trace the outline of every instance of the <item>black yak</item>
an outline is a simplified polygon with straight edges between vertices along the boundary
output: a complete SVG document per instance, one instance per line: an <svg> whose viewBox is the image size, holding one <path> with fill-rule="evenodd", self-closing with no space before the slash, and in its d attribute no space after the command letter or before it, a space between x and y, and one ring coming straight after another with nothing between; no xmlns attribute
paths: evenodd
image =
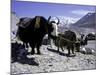
<svg viewBox="0 0 100 75"><path fill-rule="evenodd" d="M19 23L17 24L18 26L17 37L27 45L28 42L29 44L30 45L32 49L31 54L34 54L35 52L34 48L37 48L37 54L41 54L40 49L40 47L42 43L43 38L47 33L49 37L50 36L51 38L51 32L53 31L53 27L51 22L50 21L51 16L47 19L49 20L46 19L42 16L36 16L36 17L29 20L30 21L24 24L23 22L24 18L21 18Z"/></svg>
<svg viewBox="0 0 100 75"><path fill-rule="evenodd" d="M61 34L61 32L55 41L54 41L56 46L58 47L58 52L60 47L62 50L63 51L64 51L63 47L66 47L68 50L68 55L70 55L71 50L74 55L75 50L74 50L76 42L76 34L72 31L68 30L67 32L66 30L64 34Z"/></svg>

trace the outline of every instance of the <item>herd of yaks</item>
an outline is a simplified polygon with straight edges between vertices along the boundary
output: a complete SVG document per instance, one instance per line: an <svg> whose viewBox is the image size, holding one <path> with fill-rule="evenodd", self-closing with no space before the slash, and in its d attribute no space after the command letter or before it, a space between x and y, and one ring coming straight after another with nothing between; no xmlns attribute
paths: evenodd
<svg viewBox="0 0 100 75"><path fill-rule="evenodd" d="M40 47L42 45L43 39L46 34L48 34L48 39L53 39L55 44L58 48L58 52L60 47L62 50L63 51L64 51L63 47L66 47L68 51L68 55L70 56L70 51L73 54L75 54L75 48L79 53L80 49L80 46L85 45L87 45L88 38L90 39L89 37L93 35L91 34L90 36L90 34L86 36L83 35L85 34L81 34L81 38L77 38L77 36L74 31L68 30L63 33L59 33L57 36L56 34L52 35L52 32L58 33L57 32L56 28L59 24L60 21L57 17L58 22L57 23L54 21L50 21L51 17L50 15L48 19L44 18L46 17L40 16L36 16L33 18L20 18L20 20L18 24L17 22L18 29L16 35L15 42L12 42L11 47L11 57L15 59L17 59L18 55L19 52L22 56L26 56L28 54L41 54ZM24 50L30 46L32 49L30 53L26 52L28 50ZM22 43L22 44L20 43L19 45L18 41L19 39ZM35 53L35 47L37 51ZM95 40L95 35L94 38ZM85 37L84 39L82 38Z"/></svg>

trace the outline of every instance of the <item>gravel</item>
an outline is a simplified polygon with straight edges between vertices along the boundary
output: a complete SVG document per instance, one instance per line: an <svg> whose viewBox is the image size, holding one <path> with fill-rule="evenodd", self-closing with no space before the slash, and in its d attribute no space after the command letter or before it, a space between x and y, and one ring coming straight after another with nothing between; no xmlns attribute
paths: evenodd
<svg viewBox="0 0 100 75"><path fill-rule="evenodd" d="M91 54L84 54L77 52L76 51L76 56L74 57L67 57L66 55L67 51L66 49L63 53L61 50L62 54L60 54L56 51L58 50L53 50L55 51L51 50L51 51L46 48L49 46L45 45L42 45L40 49L42 54L40 55L35 55L37 54L33 55L28 55L28 57L27 55L28 59L34 58L34 61L31 61L33 64L29 65L31 64L26 63L22 64L24 63L17 62L11 63L11 74L25 74L36 73L47 72L51 72L66 71L72 71L81 70L85 70L96 69L96 56ZM40 65L35 65L34 62L38 64ZM26 59L27 62L29 62L29 60Z"/></svg>

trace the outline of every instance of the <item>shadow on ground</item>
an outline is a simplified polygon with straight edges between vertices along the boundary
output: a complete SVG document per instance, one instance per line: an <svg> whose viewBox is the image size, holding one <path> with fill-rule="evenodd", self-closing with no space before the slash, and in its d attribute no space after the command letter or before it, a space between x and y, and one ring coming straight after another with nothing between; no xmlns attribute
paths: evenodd
<svg viewBox="0 0 100 75"><path fill-rule="evenodd" d="M34 58L30 58L24 57L26 58L21 58L16 60L14 59L13 58L12 63L17 62L18 62L22 64L26 64L30 65L39 66L39 65L35 60Z"/></svg>
<svg viewBox="0 0 100 75"><path fill-rule="evenodd" d="M73 56L71 53L71 55L64 53L61 52L54 49L46 48L50 51L56 53L62 56L73 57L77 56L74 54Z"/></svg>
<svg viewBox="0 0 100 75"><path fill-rule="evenodd" d="M11 63L18 62L22 64L27 64L37 66L39 65L37 62L36 63L34 58L28 58L27 55L29 54L25 48L25 46L16 42L12 43L11 44Z"/></svg>

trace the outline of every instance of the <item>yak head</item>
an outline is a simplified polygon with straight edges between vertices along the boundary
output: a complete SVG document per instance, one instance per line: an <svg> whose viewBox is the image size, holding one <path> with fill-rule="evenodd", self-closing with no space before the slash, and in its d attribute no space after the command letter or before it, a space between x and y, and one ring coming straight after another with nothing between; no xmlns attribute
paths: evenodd
<svg viewBox="0 0 100 75"><path fill-rule="evenodd" d="M36 29L40 28L40 24L41 16L36 16L35 19L35 23L34 28Z"/></svg>
<svg viewBox="0 0 100 75"><path fill-rule="evenodd" d="M49 24L56 23L54 24L58 25L60 21L58 17L55 18L58 20L57 24L55 21L50 21L52 17L50 16L49 15L48 22Z"/></svg>
<svg viewBox="0 0 100 75"><path fill-rule="evenodd" d="M60 21L57 17L56 17L58 21L57 23L54 21L49 21L51 20L51 16L49 16L48 21L49 26L48 24L49 28L48 27L49 32L49 37L51 37L53 39L54 36L58 36L56 34L58 33L57 29L59 29L57 27Z"/></svg>

